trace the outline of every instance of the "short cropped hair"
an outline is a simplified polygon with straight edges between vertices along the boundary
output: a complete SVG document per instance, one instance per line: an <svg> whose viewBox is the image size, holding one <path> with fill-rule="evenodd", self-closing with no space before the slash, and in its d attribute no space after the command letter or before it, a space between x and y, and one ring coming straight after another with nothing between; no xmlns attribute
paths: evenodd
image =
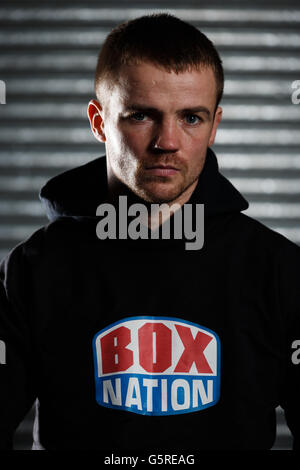
<svg viewBox="0 0 300 470"><path fill-rule="evenodd" d="M134 65L144 62L149 62L168 71L181 72L209 67L213 70L216 82L216 108L222 98L224 85L224 74L221 59L212 42L201 32L195 27L170 14L161 13L143 16L123 23L113 29L107 37L99 53L95 79L95 89L96 95L100 101L101 84L105 82L112 87L118 80L118 76L122 65Z"/></svg>

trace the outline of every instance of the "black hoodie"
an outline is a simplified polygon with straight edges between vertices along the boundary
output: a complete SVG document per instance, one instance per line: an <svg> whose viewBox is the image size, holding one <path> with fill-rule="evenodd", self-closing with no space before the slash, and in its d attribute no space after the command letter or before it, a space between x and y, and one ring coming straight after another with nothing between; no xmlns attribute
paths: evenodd
<svg viewBox="0 0 300 470"><path fill-rule="evenodd" d="M270 449L274 442L276 430L275 408L280 404L285 410L288 424L294 436L294 448L300 448L300 353L300 284L299 280L300 248L280 235L240 212L249 206L231 183L219 173L216 157L209 148L205 165L189 204L205 204L204 246L199 250L185 250L185 239L101 240L96 235L96 209L106 198L106 175L105 158L100 158L78 168L66 172L50 180L40 193L51 222L13 250L1 264L0 305L0 338L7 354L0 365L0 442L2 448L10 448L14 431L37 397L39 405L36 439L44 449L95 449L115 452L141 450L151 453L171 451L178 452L207 450Z"/></svg>

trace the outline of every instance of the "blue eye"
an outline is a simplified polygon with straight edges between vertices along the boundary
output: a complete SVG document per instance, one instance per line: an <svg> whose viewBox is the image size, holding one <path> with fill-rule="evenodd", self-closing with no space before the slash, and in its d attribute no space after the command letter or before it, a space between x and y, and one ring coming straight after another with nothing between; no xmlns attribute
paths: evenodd
<svg viewBox="0 0 300 470"><path fill-rule="evenodd" d="M140 112L135 112L137 113L133 113L130 117L135 120L139 121L143 121L146 116L144 113Z"/></svg>
<svg viewBox="0 0 300 470"><path fill-rule="evenodd" d="M191 125L196 124L200 122L200 118L198 116L191 114L190 115L186 115L185 118L186 122Z"/></svg>

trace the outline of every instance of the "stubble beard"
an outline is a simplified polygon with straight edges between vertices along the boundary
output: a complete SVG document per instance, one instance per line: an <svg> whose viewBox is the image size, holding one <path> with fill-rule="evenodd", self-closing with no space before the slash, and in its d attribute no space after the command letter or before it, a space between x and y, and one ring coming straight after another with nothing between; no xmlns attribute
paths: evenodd
<svg viewBox="0 0 300 470"><path fill-rule="evenodd" d="M186 181L185 177L181 182L171 184L172 177L168 177L148 176L141 173L138 173L135 180L135 186L133 190L139 197L149 203L161 204L165 203L170 204L177 201L199 178L198 174Z"/></svg>
<svg viewBox="0 0 300 470"><path fill-rule="evenodd" d="M165 165L169 164L180 169L181 176L178 182L171 183L173 177L162 177L148 174L145 174L146 171L144 162L138 162L134 159L124 159L118 162L114 171L112 165L111 167L116 179L124 185L131 193L147 203L160 204L167 203L169 205L174 202L197 181L202 170L202 168L197 172L191 175L187 175L187 167L182 162L175 158L166 155L161 158L153 161L154 162L147 161L147 167L160 163ZM168 190L167 186L170 186Z"/></svg>

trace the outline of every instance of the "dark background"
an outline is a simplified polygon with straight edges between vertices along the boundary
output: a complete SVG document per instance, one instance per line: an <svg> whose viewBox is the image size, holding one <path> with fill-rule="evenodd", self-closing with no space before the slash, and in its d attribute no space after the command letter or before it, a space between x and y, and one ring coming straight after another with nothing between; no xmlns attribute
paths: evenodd
<svg viewBox="0 0 300 470"><path fill-rule="evenodd" d="M6 104L0 105L0 259L14 247L47 221L38 198L39 189L50 177L67 169L86 162L104 153L104 148L92 137L86 115L87 102L94 97L93 80L97 54L103 40L112 27L125 20L156 11L168 11L200 28L216 45L224 61L226 84L223 102L224 117L214 146L222 171L250 202L249 214L300 244L300 106L291 103L292 82L300 79L300 1L184 1L80 1L1 1L0 12L0 79L6 83ZM32 410L16 432L15 449L31 449ZM291 436L285 424L282 409L277 410L278 422L278 436L274 449L291 449Z"/></svg>

